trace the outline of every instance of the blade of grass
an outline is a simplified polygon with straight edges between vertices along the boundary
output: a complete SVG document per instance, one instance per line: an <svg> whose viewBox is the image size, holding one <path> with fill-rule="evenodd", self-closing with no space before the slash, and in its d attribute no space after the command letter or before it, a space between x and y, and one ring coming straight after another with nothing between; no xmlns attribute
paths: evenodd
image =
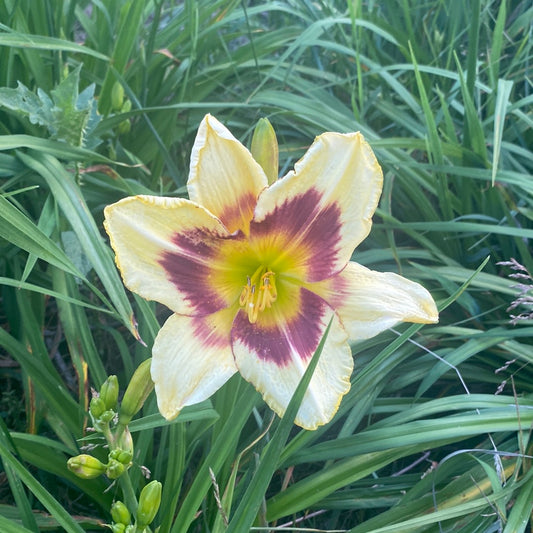
<svg viewBox="0 0 533 533"><path fill-rule="evenodd" d="M82 162L92 161L110 164L114 164L114 161L96 152L83 148L71 146L63 142L31 136L23 134L16 134L12 135L6 135L0 136L0 151L13 150L21 148L27 148L43 152L63 160L74 161L84 161Z"/></svg>
<svg viewBox="0 0 533 533"><path fill-rule="evenodd" d="M68 533L83 533L84 530L63 507L30 473L10 452L2 438L0 438L0 455L4 463L8 465L48 511Z"/></svg>
<svg viewBox="0 0 533 533"><path fill-rule="evenodd" d="M118 29L118 33L114 41L114 47L110 63L114 66L108 70L101 89L99 100L99 109L105 116L111 111L111 92L116 79L114 70L122 75L133 51L134 46L139 37L139 30L141 25L143 13L147 3L145 0L128 0L121 6L120 15L120 25Z"/></svg>
<svg viewBox="0 0 533 533"><path fill-rule="evenodd" d="M28 218L4 197L0 195L0 218L3 222L0 225L0 236L7 241L20 248L27 251L69 273L83 279L84 277L78 270L62 250L48 237Z"/></svg>
<svg viewBox="0 0 533 533"><path fill-rule="evenodd" d="M227 528L226 533L237 533L249 530L256 517L271 479L278 465L279 458L294 424L294 420L317 365L331 327L331 320L320 342L288 405L287 409L271 439L263 452L257 469Z"/></svg>
<svg viewBox="0 0 533 533"><path fill-rule="evenodd" d="M507 522L503 533L522 533L527 531L528 525L531 526L531 521L533 518L533 478L530 474L528 481L521 489L515 500L507 518Z"/></svg>
<svg viewBox="0 0 533 533"><path fill-rule="evenodd" d="M464 119L465 123L464 140L464 146L480 156L484 165L488 165L485 136L480 118L477 112L472 94L473 90L470 91L468 83L469 79L465 81L458 57L454 55L459 76L461 91L464 103Z"/></svg>
<svg viewBox="0 0 533 533"><path fill-rule="evenodd" d="M5 533L31 533L37 531L37 525L31 529L26 528L26 527L6 518L0 514L0 526L1 530Z"/></svg>
<svg viewBox="0 0 533 533"><path fill-rule="evenodd" d="M209 452L196 472L194 479L175 519L172 529L172 533L181 533L187 531L195 518L201 503L208 493L212 485L209 470L210 469L217 475L225 462L233 460L233 456L228 457L228 453L233 450L242 430L254 407L257 398L257 394L254 388L246 383L242 382L243 389L239 397L239 408L234 409L228 417L221 421L220 431ZM173 512L171 509L166 512ZM240 379L237 375L235 379Z"/></svg>
<svg viewBox="0 0 533 533"><path fill-rule="evenodd" d="M91 480L86 480L78 477L67 468L67 458L78 453L78 449L74 447L67 447L56 440L38 435L33 435L25 433L11 433L13 443L18 459L54 476L67 480L69 484L76 486L92 498L94 502L103 509L107 509L111 502L113 495L106 492L108 485L103 477Z"/></svg>
<svg viewBox="0 0 533 533"><path fill-rule="evenodd" d="M25 491L22 483L13 470L9 465L4 464L4 470L14 499L18 510L20 511L23 526L28 528L32 531L36 531L37 529L35 518L32 512L30 503ZM0 429L4 434L7 443L12 445L13 443L7 427L1 417L0 419Z"/></svg>
<svg viewBox="0 0 533 533"><path fill-rule="evenodd" d="M498 84L496 102L494 114L493 154L492 165L492 186L494 186L499 164L504 125L506 115L509 102L509 98L513 87L513 82L509 80L498 79Z"/></svg>
<svg viewBox="0 0 533 533"><path fill-rule="evenodd" d="M66 51L79 54L89 55L98 59L108 62L110 58L85 46L81 45L65 40L53 37L42 36L33 34L26 34L15 31L5 25L0 23L0 30L5 33L0 33L0 46L4 46L12 48L24 48L44 50Z"/></svg>
<svg viewBox="0 0 533 533"><path fill-rule="evenodd" d="M0 285L5 285L34 292L52 297L70 304L105 313L110 313L112 312L101 307L90 304L80 299L75 298L63 293L44 287L39 286L34 284L13 279L10 278L0 277Z"/></svg>
<svg viewBox="0 0 533 533"><path fill-rule="evenodd" d="M441 165L443 162L443 156L441 144L438 134L433 112L421 77L411 44L410 45L411 60L413 64L415 76L420 97L421 105L423 110L426 123L426 129L428 137L428 154L434 164ZM447 180L445 174L438 174L435 176L437 185L437 195L443 219L449 220L453 218L453 210Z"/></svg>
<svg viewBox="0 0 533 533"><path fill-rule="evenodd" d="M111 252L105 244L80 190L70 175L66 172L57 159L47 154L39 152L33 152L30 154L18 154L23 163L43 177L47 183L54 197L77 236L86 256L102 282L121 319L135 337L140 341L132 308L114 263Z"/></svg>
<svg viewBox="0 0 533 533"><path fill-rule="evenodd" d="M416 448L411 447L403 448L399 447L383 451L368 453L340 461L327 469L306 478L304 484L297 483L267 501L267 520L273 521L308 508L321 500L336 490L365 477L375 472L398 459L416 452Z"/></svg>
<svg viewBox="0 0 533 533"><path fill-rule="evenodd" d="M60 297L57 301L59 315L64 335L69 348L69 355L76 372L78 387L78 400L84 410L88 410L88 402L89 388L87 370L90 374L93 386L98 389L107 378L107 374L94 339L94 334L85 311L81 306ZM54 288L61 294L73 295L72 300L81 297L75 280L58 269L53 269L52 276Z"/></svg>

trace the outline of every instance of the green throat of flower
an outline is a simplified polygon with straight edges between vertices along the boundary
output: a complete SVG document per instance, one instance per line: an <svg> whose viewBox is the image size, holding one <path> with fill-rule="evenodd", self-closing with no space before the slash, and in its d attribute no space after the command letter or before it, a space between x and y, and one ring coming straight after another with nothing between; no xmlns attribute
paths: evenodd
<svg viewBox="0 0 533 533"><path fill-rule="evenodd" d="M256 270L252 276L247 276L247 281L242 290L239 300L240 306L244 308L248 316L249 322L253 324L256 322L260 312L263 312L266 308L270 308L273 302L277 301L277 293L275 281L275 273L271 271L268 267L261 265Z"/></svg>

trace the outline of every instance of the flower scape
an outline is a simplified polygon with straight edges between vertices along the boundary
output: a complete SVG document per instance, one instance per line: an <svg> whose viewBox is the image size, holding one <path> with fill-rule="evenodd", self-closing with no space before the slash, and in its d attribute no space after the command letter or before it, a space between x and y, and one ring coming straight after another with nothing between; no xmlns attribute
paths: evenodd
<svg viewBox="0 0 533 533"><path fill-rule="evenodd" d="M282 416L329 324L331 325L317 366L294 422L305 429L315 429L331 420L349 386L354 362L349 342L370 338L399 322L434 323L439 319L435 304L427 289L394 273L375 272L350 260L354 249L368 235L382 189L382 171L372 151L360 133L325 133L317 137L301 160L284 177L269 185L264 171L251 154L215 117L207 114L200 125L192 152L188 184L189 199L142 195L126 198L105 208L105 224L125 286L142 297L168 306L174 312L159 331L153 347L151 373L161 414L169 420L177 416L182 408L207 399L237 371L256 388L273 411Z"/></svg>

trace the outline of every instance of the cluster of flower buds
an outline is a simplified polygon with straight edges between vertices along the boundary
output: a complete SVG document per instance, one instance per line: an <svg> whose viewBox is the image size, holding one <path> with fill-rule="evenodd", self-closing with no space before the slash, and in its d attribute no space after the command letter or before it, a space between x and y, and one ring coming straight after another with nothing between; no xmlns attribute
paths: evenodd
<svg viewBox="0 0 533 533"><path fill-rule="evenodd" d="M160 482L154 480L146 485L142 490L140 495L138 507L135 516L135 521L132 525L132 516L126 505L120 501L114 502L111 508L111 515L113 523L108 526L113 533L142 533L153 521L159 509L161 498L162 486Z"/></svg>
<svg viewBox="0 0 533 533"><path fill-rule="evenodd" d="M116 414L119 390L118 380L115 375L110 375L103 384L99 393L93 395L90 404L89 411L95 431L105 433Z"/></svg>
<svg viewBox="0 0 533 533"><path fill-rule="evenodd" d="M112 375L107 378L98 392L94 392L90 403L89 412L95 431L101 433L105 439L109 450L106 463L91 455L84 453L71 458L67 462L69 470L79 477L85 479L93 479L105 474L111 481L120 478L132 465L134 446L128 426L132 418L140 411L154 386L150 373L150 360L146 360L138 366L132 377L121 402L119 402L119 386L117 377ZM138 505L132 503L129 509L122 501L116 501L111 508L111 516L114 523L107 525L113 533L142 533L153 521L159 509L162 487L160 482L153 481L144 486L140 494ZM133 523L130 511L134 511L135 519Z"/></svg>
<svg viewBox="0 0 533 533"><path fill-rule="evenodd" d="M104 463L95 457L87 454L81 454L71 458L67 461L67 465L70 471L80 478L88 479L92 479L104 474L110 479L116 479L132 466L133 452L133 444L129 430L125 430L120 439L120 445L112 449L108 454L108 462Z"/></svg>
<svg viewBox="0 0 533 533"><path fill-rule="evenodd" d="M150 374L150 359L140 364L131 379L120 405L118 401L119 391L119 386L117 377L113 375L109 376L101 387L99 392L94 394L90 404L89 412L93 425L94 430L104 435L109 449L107 463L103 463L99 459L87 454L83 454L70 458L67 464L69 469L79 477L86 479L92 479L104 474L110 479L117 479L129 469L132 463L134 449L133 442L128 426L133 416L139 412L153 388L153 384Z"/></svg>
<svg viewBox="0 0 533 533"><path fill-rule="evenodd" d="M111 511L111 515L113 522L109 527L113 533L129 533L134 530L134 526L131 525L131 514L124 503L120 501L117 501L112 504Z"/></svg>

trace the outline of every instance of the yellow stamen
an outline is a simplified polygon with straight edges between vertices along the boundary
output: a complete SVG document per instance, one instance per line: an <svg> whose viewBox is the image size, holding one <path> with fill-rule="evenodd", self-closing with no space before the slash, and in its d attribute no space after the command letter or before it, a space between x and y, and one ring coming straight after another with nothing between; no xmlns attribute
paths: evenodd
<svg viewBox="0 0 533 533"><path fill-rule="evenodd" d="M242 290L239 300L240 306L245 308L249 320L252 324L256 322L260 312L263 312L266 308L270 308L272 304L277 298L277 292L274 278L275 274L267 267L261 265L254 273L251 277L247 275L247 281Z"/></svg>

